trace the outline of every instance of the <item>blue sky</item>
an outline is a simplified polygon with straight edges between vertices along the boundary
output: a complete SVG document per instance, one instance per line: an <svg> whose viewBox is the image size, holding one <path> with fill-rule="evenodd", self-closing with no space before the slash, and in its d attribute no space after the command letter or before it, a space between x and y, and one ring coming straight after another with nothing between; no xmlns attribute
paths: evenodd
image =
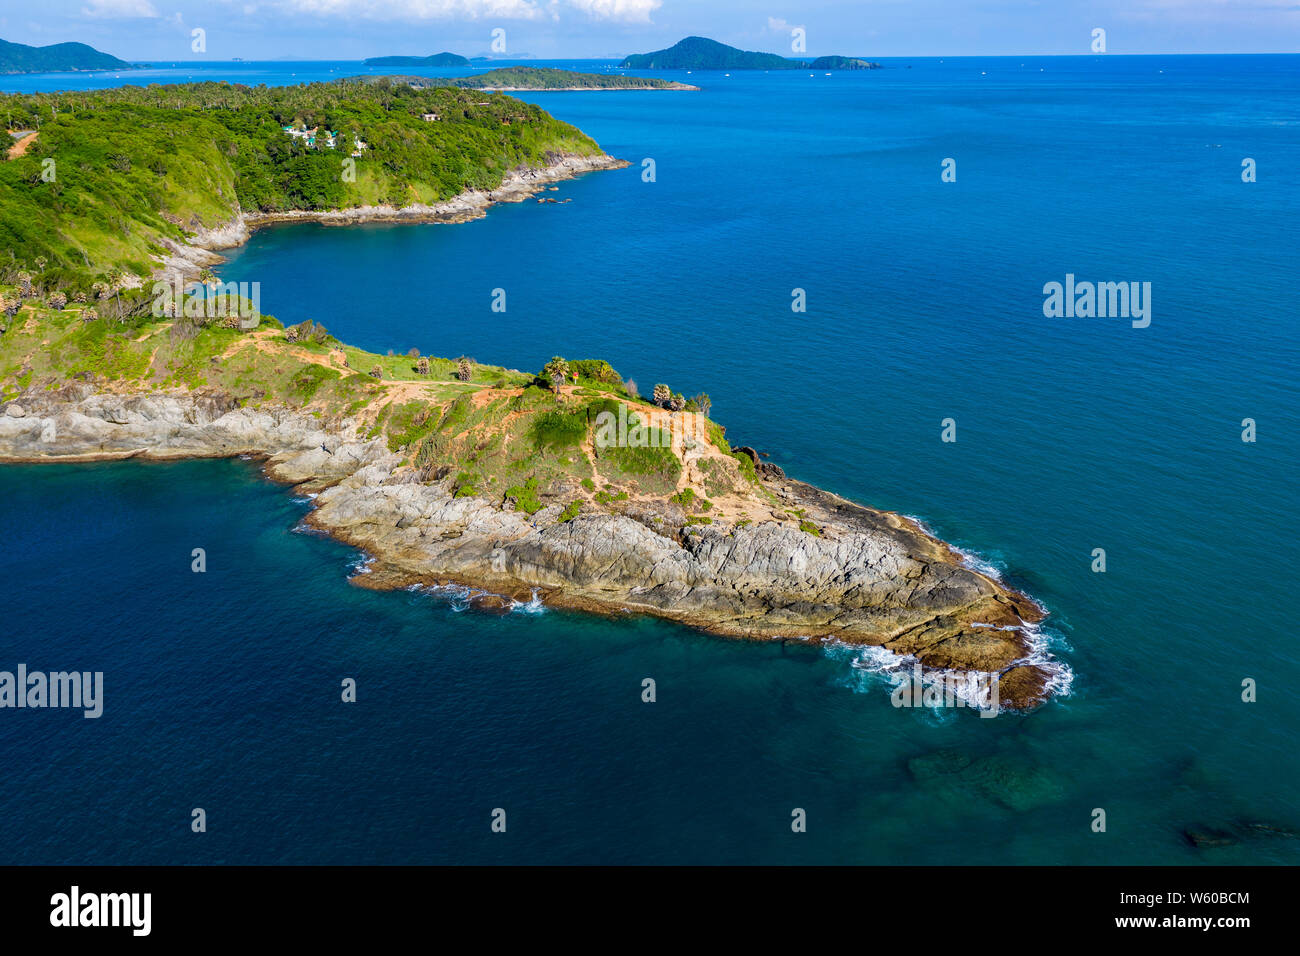
<svg viewBox="0 0 1300 956"><path fill-rule="evenodd" d="M355 59L384 54L425 54L445 49L471 56L488 52L493 28L504 29L508 54L577 58L615 56L661 48L694 33L746 48L790 53L792 28L805 29L807 53L890 56L1088 53L1093 28L1105 28L1109 53L1300 52L1300 0L0 0L0 39L39 45L76 39L130 60L175 60L197 58L191 50L191 29L205 29L209 59Z"/></svg>

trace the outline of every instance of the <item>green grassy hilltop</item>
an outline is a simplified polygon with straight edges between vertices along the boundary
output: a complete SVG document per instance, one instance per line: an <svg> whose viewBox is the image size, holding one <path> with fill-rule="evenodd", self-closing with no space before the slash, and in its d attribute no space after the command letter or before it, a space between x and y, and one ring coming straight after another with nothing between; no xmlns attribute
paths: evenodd
<svg viewBox="0 0 1300 956"><path fill-rule="evenodd" d="M201 392L226 396L236 405L254 408L286 408L314 416L328 429L352 420L365 438L380 438L427 482L451 478L454 494L511 500L529 514L549 503L565 505L568 518L585 508L612 511L670 502L680 507L685 523L748 522L771 506L771 497L758 483L752 459L729 448L722 428L708 418L708 396L686 399L659 385L658 400L644 398L605 361L554 359L538 374L408 352L379 354L344 345L311 320L288 328L266 315L256 330L241 330L234 319L183 316L161 319L117 313L111 299L80 303L22 298L18 289L0 286L0 297L10 306L0 338L0 406L32 392L57 393L72 382L123 395ZM640 427L640 443L625 438Z"/></svg>

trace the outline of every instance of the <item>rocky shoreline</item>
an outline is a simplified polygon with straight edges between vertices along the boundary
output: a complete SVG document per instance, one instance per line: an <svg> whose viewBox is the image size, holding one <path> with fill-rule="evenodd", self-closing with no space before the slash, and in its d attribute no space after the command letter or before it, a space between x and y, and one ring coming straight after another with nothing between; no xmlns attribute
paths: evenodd
<svg viewBox="0 0 1300 956"><path fill-rule="evenodd" d="M243 245L257 228L277 223L296 222L317 222L329 225L350 225L367 222L458 223L482 218L494 204L522 202L553 183L595 171L627 168L628 162L603 153L595 156L563 155L541 168L523 167L507 172L500 186L490 191L469 189L444 202L400 207L389 205L362 206L338 210L290 210L266 213L241 211L229 222L216 227L197 229L185 243L165 242L168 252L161 262L158 278L169 281L194 279L204 269L224 261L217 251Z"/></svg>
<svg viewBox="0 0 1300 956"><path fill-rule="evenodd" d="M453 497L449 481L426 482L379 438L367 439L354 419L321 420L286 407L251 409L221 391L117 392L75 382L53 391L29 389L0 411L0 462L39 462L251 456L263 457L268 477L316 494L310 524L373 555L370 572L357 582L369 587L458 584L525 601L535 595L550 605L608 614L646 613L731 637L808 640L885 648L904 659L914 658L930 671L975 671L998 674L1002 707L1027 710L1057 690L1062 670L1036 643L1034 625L1046 615L1030 598L967 566L961 555L902 515L875 511L784 476L777 468L759 469L760 479L782 508L796 508L821 528L819 536L802 532L774 509L771 520L734 528L684 527L670 504L562 520L556 503L530 516L484 497Z"/></svg>

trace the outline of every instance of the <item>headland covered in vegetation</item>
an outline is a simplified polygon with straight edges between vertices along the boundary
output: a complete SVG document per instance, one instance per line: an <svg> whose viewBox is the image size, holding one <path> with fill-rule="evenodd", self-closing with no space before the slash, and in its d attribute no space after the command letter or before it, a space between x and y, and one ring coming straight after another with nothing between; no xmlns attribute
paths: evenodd
<svg viewBox="0 0 1300 956"><path fill-rule="evenodd" d="M535 187L528 175L555 176L616 164L588 136L506 95L480 100L462 90L346 82L269 90L218 84L7 98L22 122L40 121L40 146L0 165L7 261L0 262L0 459L14 462L261 455L269 475L315 496L311 522L375 558L358 582L375 587L463 585L480 589L477 604L495 608L530 599L603 613L649 613L731 636L832 641L881 647L941 678L955 671L996 675L1002 706L1028 708L1050 696L1064 673L1042 646L1035 626L1044 613L1031 599L967 565L963 556L906 517L868 509L790 478L751 449L731 445L705 394L687 398L661 382L643 390L601 360L554 357L535 373L422 354L403 343L384 355L351 347L311 320L287 328L270 315L249 314L247 297L205 273L201 284L161 296L196 238L246 213L343 215L361 201L325 178L356 151L357 183L395 209L500 193L515 176L516 194ZM51 182L39 175L47 157L67 171Z"/></svg>

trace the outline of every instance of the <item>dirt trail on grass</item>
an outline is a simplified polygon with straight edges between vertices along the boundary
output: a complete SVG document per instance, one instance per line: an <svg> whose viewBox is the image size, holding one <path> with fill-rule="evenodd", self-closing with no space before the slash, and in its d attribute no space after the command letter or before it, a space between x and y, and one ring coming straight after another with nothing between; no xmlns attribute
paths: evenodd
<svg viewBox="0 0 1300 956"><path fill-rule="evenodd" d="M9 147L7 155L9 159L14 159L23 156L38 137L39 132L32 132Z"/></svg>

